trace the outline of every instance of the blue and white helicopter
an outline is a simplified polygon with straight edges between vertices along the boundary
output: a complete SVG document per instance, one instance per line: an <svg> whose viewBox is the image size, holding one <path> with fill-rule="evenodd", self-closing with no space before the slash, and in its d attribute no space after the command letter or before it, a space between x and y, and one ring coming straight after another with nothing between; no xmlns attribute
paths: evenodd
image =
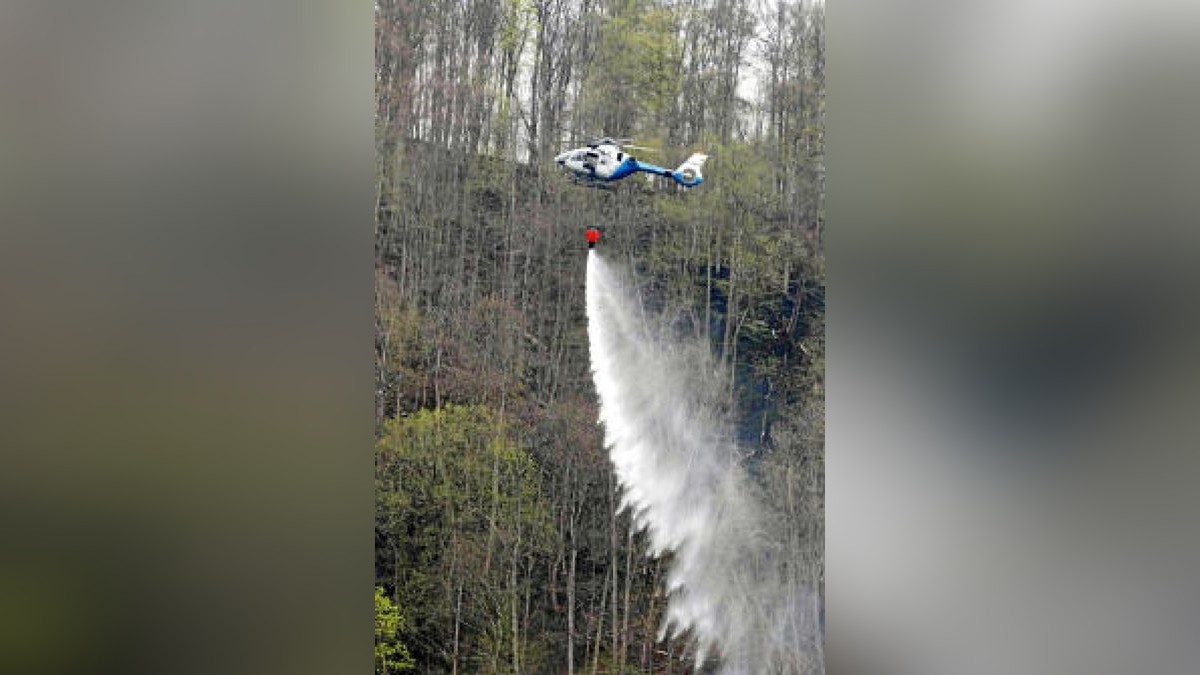
<svg viewBox="0 0 1200 675"><path fill-rule="evenodd" d="M652 150L641 146L623 145L620 141L605 137L580 148L566 151L556 156L555 161L569 175L581 184L590 187L612 187L612 183L639 172L668 177L685 188L695 187L703 182L702 167L709 155L694 153L675 170L640 161L632 155L625 152L625 148L641 150Z"/></svg>

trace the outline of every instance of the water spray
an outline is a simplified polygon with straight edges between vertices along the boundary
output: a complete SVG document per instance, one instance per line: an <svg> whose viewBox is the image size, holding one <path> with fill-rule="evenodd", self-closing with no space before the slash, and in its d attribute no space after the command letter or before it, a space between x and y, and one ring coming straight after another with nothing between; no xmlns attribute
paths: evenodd
<svg viewBox="0 0 1200 675"><path fill-rule="evenodd" d="M719 381L707 345L689 344L652 334L628 291L595 250L588 251L586 296L591 367L598 395L605 442L622 491L621 508L631 511L634 527L647 533L650 555L674 554L667 580L668 605L658 639L692 633L697 668L715 655L721 673L823 673L819 632L813 612L812 592L786 583L777 516L765 507L756 486L744 474L727 422L718 411Z"/></svg>

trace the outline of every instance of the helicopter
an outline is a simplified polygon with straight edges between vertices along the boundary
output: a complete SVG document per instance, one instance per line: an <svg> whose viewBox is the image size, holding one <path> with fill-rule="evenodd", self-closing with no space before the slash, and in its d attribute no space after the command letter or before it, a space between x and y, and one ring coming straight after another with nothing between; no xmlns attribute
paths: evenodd
<svg viewBox="0 0 1200 675"><path fill-rule="evenodd" d="M654 150L640 146L623 144L623 140L605 137L589 143L584 147L569 150L558 155L554 158L557 165L577 182L588 187L611 187L611 184L639 172L672 178L678 184L686 188L694 187L703 183L702 167L709 155L695 152L675 170L640 161L626 152L626 148L640 150Z"/></svg>

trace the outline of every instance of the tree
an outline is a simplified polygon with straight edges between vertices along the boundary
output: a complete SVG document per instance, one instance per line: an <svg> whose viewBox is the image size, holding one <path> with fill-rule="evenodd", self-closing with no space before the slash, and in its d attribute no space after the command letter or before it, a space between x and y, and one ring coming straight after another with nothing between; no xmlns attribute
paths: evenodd
<svg viewBox="0 0 1200 675"><path fill-rule="evenodd" d="M375 622L375 675L386 675L408 671L415 667L415 663L407 648L399 639L399 634L404 630L404 619L398 608L387 596L382 588L377 586L374 592Z"/></svg>
<svg viewBox="0 0 1200 675"><path fill-rule="evenodd" d="M638 133L645 137L655 136L666 126L678 92L678 75L680 52L677 40L678 26L675 14L670 8L652 0L613 0L601 26L594 65L589 74L587 96L584 103L588 115L586 123L600 130L616 134Z"/></svg>
<svg viewBox="0 0 1200 675"><path fill-rule="evenodd" d="M550 511L541 494L540 475L531 457L511 440L506 422L483 406L450 405L387 421L377 448L377 577L391 587L402 605L420 616L411 628L416 662L423 667L438 666L470 672L486 670L496 663L509 663L517 671L544 647L530 644L530 630L534 617L523 612L525 599L537 586L551 552Z"/></svg>

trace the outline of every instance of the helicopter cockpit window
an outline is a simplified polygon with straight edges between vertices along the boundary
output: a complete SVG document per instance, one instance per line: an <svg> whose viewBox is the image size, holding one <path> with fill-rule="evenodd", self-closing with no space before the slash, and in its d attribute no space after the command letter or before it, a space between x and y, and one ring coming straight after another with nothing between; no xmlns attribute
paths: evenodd
<svg viewBox="0 0 1200 675"><path fill-rule="evenodd" d="M623 161L624 156L622 152L618 152L616 156L616 158L618 162Z"/></svg>
<svg viewBox="0 0 1200 675"><path fill-rule="evenodd" d="M584 153L581 151L573 154L571 157L572 160L583 161L584 157Z"/></svg>

